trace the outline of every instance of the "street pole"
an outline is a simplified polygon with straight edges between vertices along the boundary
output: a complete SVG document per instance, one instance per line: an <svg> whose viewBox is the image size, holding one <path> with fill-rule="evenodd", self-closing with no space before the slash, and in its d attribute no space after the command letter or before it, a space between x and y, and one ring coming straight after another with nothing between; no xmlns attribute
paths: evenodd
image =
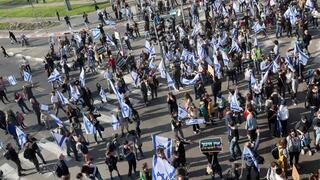
<svg viewBox="0 0 320 180"><path fill-rule="evenodd" d="M183 0L181 0L181 10L183 21L184 26L185 24L185 19L183 5Z"/></svg>
<svg viewBox="0 0 320 180"><path fill-rule="evenodd" d="M68 11L72 10L72 8L69 0L64 0L64 3Z"/></svg>

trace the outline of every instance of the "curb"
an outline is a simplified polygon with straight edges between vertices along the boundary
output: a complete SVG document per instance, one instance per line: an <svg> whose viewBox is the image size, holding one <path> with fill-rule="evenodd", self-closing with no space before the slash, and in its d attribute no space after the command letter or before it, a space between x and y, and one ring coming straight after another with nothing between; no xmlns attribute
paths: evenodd
<svg viewBox="0 0 320 180"><path fill-rule="evenodd" d="M19 53L9 52L8 51L8 55L11 57L14 57L21 58L22 61L22 57L26 57L24 58L29 61L31 60L37 62L42 62L45 60L42 58L34 58L30 56L25 56Z"/></svg>

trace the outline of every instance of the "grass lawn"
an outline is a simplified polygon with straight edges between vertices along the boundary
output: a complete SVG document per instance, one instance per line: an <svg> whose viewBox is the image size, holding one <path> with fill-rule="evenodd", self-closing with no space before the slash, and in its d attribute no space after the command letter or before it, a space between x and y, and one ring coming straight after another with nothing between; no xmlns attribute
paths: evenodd
<svg viewBox="0 0 320 180"><path fill-rule="evenodd" d="M4 6L13 6L26 5L30 4L26 1L28 0L0 0L0 8L1 10L1 5ZM60 2L64 2L64 0L44 0L47 2L45 3ZM38 0L39 4L43 4L43 0ZM32 0L32 1L36 6L35 0ZM76 0L69 0L72 1L78 1Z"/></svg>
<svg viewBox="0 0 320 180"><path fill-rule="evenodd" d="M90 3L86 4L78 4L72 5L72 9L71 11L67 11L65 7L66 6L56 6L36 7L34 9L34 13L32 7L22 8L2 9L0 11L0 16L3 17L34 17L34 15L38 16L39 17L52 17L56 16L55 12L58 11L60 15L60 17L67 15L71 16L81 14L84 12L90 12L95 11L95 9L93 3ZM97 3L100 9L107 7L110 4L104 3Z"/></svg>

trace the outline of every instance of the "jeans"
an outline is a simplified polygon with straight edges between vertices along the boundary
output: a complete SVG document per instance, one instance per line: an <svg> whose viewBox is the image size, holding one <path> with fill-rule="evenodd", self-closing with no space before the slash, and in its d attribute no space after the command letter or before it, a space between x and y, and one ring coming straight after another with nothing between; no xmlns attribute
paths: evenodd
<svg viewBox="0 0 320 180"><path fill-rule="evenodd" d="M300 152L289 152L289 154L290 160L289 158L290 166L294 165L293 164L293 159L295 159L295 164L298 164L299 162L299 160Z"/></svg>
<svg viewBox="0 0 320 180"><path fill-rule="evenodd" d="M240 156L241 156L242 152L241 154L241 148L240 150L239 144L237 140L232 139L230 142L229 147L229 148L232 158L234 158L234 159Z"/></svg>
<svg viewBox="0 0 320 180"><path fill-rule="evenodd" d="M254 165L252 166L250 166L246 165L246 179L249 180L259 180L260 174L259 176L259 171L257 169Z"/></svg>
<svg viewBox="0 0 320 180"><path fill-rule="evenodd" d="M24 107L27 111L31 112L31 111L27 106L24 101L20 101L19 103L18 101L18 106L20 107L22 112L25 113L26 113L24 109Z"/></svg>
<svg viewBox="0 0 320 180"><path fill-rule="evenodd" d="M282 27L282 26L278 24L276 26L276 37L280 37L278 35L279 33L281 38L282 35L282 30L283 32Z"/></svg>
<svg viewBox="0 0 320 180"><path fill-rule="evenodd" d="M133 171L136 172L136 161L135 156L132 160L128 160L129 169L128 176L131 176L132 172L132 167L133 169Z"/></svg>
<svg viewBox="0 0 320 180"><path fill-rule="evenodd" d="M15 159L17 160L11 160L17 165L18 175L21 175L22 168L21 163L19 159Z"/></svg>

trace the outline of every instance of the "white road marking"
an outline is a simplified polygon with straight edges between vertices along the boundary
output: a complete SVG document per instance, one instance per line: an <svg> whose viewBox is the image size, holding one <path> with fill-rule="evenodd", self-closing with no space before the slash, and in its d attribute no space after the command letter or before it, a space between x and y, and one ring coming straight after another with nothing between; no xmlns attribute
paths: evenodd
<svg viewBox="0 0 320 180"><path fill-rule="evenodd" d="M18 176L16 168L14 168L7 163L6 163L1 166L0 167L0 168L3 172L4 173L3 176L5 179L9 180L13 179L11 180L19 179L19 176ZM21 177L20 179L22 179Z"/></svg>
<svg viewBox="0 0 320 180"><path fill-rule="evenodd" d="M39 87L38 87L34 88L34 89L40 92L44 92L46 89Z"/></svg>
<svg viewBox="0 0 320 180"><path fill-rule="evenodd" d="M38 144L37 142L38 146L39 146L46 151L47 151L55 155L55 159L57 159L58 155L62 154L65 155L65 160L67 161L71 160L71 158L67 156L66 152L61 150L57 144L53 142L51 142L45 139L41 139L41 140Z"/></svg>

